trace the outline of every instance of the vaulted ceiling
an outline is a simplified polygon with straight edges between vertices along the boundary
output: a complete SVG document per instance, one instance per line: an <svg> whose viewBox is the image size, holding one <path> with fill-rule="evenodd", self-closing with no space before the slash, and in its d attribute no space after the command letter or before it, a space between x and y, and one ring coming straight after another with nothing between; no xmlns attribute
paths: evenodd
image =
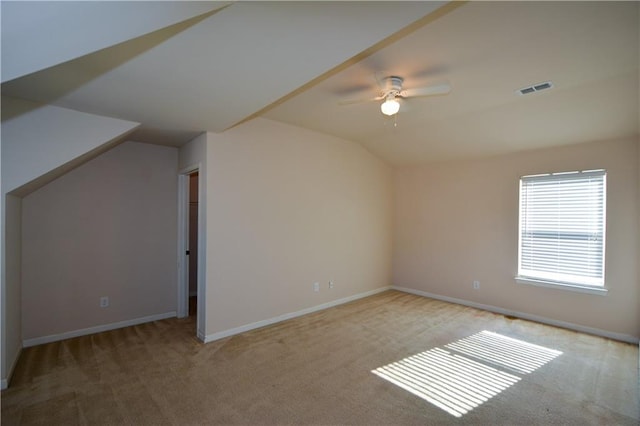
<svg viewBox="0 0 640 426"><path fill-rule="evenodd" d="M2 2L2 95L143 123L132 139L179 146L203 131L221 132L253 117L260 116L356 141L391 164L403 165L495 154L558 145L639 136L639 3L633 2L233 2ZM403 101L399 114L390 118L380 114L380 101L341 106L341 100L379 95L378 79L390 75L402 76L407 89L446 82L453 86L450 94ZM526 95L516 94L518 88L552 80L553 89Z"/></svg>

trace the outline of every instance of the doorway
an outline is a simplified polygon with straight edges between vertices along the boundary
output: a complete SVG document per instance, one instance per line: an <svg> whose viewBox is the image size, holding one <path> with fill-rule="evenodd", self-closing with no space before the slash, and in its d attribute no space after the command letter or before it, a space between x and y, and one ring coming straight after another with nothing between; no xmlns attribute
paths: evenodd
<svg viewBox="0 0 640 426"><path fill-rule="evenodd" d="M179 171L178 200L178 279L177 312L178 318L188 318L195 323L196 334L199 339L204 341L206 336L204 332L205 322L205 302L206 298L205 277L205 244L206 240L205 231L205 187L204 176L200 169L199 165L192 165Z"/></svg>
<svg viewBox="0 0 640 426"><path fill-rule="evenodd" d="M197 171L188 175L189 179L188 194L188 220L187 224L188 230L188 245L187 252L188 260L187 264L188 270L188 316L193 317L197 316L198 282L198 236L199 230L198 225L199 199L198 195L199 177L199 172Z"/></svg>

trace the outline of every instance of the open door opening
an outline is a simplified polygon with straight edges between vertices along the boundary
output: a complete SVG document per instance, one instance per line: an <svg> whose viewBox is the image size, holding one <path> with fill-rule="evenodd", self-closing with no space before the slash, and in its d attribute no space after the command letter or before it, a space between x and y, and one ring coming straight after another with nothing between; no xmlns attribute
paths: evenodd
<svg viewBox="0 0 640 426"><path fill-rule="evenodd" d="M198 191L199 174L196 170L196 172L189 174L188 215L188 244L187 253L188 259L187 263L188 267L188 316L197 316L198 282L198 235L199 231L198 224L198 216L199 206Z"/></svg>
<svg viewBox="0 0 640 426"><path fill-rule="evenodd" d="M177 318L187 318L194 322L198 339L205 341L204 327L205 323L205 287L204 268L205 264L204 233L204 183L200 179L204 177L196 164L179 171L178 200L178 267Z"/></svg>

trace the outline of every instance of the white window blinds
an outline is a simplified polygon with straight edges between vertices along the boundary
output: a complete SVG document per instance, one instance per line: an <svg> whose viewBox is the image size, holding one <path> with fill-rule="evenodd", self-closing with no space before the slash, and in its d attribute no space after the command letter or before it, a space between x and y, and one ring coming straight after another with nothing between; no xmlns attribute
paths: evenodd
<svg viewBox="0 0 640 426"><path fill-rule="evenodd" d="M606 192L606 173L603 169L594 171L562 173L521 177L520 185L520 214L519 277L570 285L604 286L605 218Z"/></svg>

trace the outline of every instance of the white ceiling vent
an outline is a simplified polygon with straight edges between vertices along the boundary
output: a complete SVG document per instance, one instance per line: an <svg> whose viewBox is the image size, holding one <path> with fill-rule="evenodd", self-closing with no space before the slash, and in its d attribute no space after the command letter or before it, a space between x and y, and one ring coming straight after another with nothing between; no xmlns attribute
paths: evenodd
<svg viewBox="0 0 640 426"><path fill-rule="evenodd" d="M549 89L553 87L553 83L551 81L547 81L547 82L540 83L530 86L519 89L515 92L519 94L519 95L523 95L531 93L538 92L544 90Z"/></svg>

